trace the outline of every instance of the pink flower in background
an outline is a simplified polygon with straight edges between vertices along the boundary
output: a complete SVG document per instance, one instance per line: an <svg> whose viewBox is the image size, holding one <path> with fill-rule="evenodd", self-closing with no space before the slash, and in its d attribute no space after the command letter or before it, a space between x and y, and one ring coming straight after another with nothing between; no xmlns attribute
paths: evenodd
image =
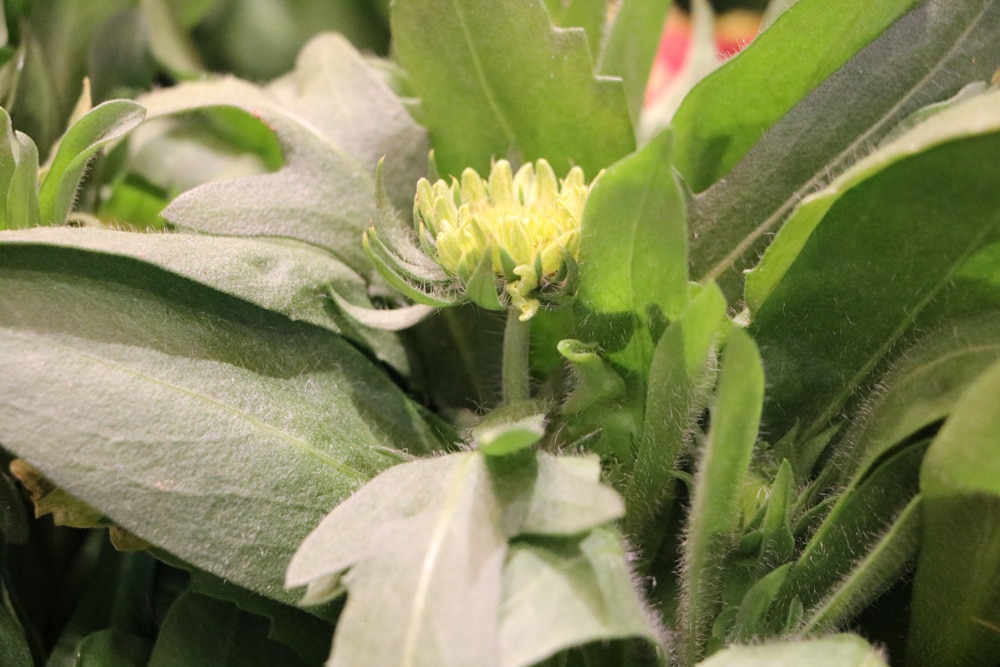
<svg viewBox="0 0 1000 667"><path fill-rule="evenodd" d="M645 105L649 106L656 98L666 91L684 67L692 42L691 33L692 29L690 15L674 5L668 13L657 54L653 64L646 90ZM714 35L717 53L721 59L725 59L734 55L751 42L760 29L761 17L759 13L743 10L735 10L716 16Z"/></svg>

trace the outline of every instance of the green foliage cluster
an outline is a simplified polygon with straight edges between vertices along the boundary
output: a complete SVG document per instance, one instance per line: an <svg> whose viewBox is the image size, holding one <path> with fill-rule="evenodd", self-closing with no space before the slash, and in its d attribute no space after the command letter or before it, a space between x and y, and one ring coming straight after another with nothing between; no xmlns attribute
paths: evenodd
<svg viewBox="0 0 1000 667"><path fill-rule="evenodd" d="M0 36L0 459L14 474L0 474L0 663L14 665L409 665L413 666L646 665L995 665L1000 658L1000 89L1000 0L783 1L788 8L743 52L697 82L671 117L641 103L667 4L624 0L609 14L604 0L324 2L197 0L7 1ZM372 223L392 247L417 249L408 220L418 179L486 170L501 157L517 164L544 158L562 177L576 164L595 182L584 210L572 301L541 310L528 324L468 305L439 309L408 302L376 271L361 239ZM23 491L62 524L30 519ZM427 257L395 257L418 268Z"/></svg>

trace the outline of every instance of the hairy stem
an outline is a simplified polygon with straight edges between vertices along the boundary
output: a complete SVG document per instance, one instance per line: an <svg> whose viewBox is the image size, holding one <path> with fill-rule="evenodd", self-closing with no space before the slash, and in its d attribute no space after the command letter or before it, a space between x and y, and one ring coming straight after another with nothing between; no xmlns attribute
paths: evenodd
<svg viewBox="0 0 1000 667"><path fill-rule="evenodd" d="M503 403L508 405L520 401L528 400L530 396L529 348L530 338L530 320L520 321L518 309L510 308L508 312L504 335L502 366L502 387Z"/></svg>

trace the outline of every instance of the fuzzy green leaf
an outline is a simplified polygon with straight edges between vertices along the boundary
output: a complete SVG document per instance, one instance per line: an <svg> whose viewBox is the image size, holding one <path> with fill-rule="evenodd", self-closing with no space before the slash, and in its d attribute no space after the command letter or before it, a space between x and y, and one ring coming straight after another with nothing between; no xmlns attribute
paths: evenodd
<svg viewBox="0 0 1000 667"><path fill-rule="evenodd" d="M392 383L346 341L328 331L291 320L144 264L47 247L0 246L0 397L0 442L33 464L67 492L105 513L115 522L183 560L263 594L285 600L292 599L281 587L284 571L296 545L331 507L394 460L379 451L388 444L425 453L435 440L416 411Z"/></svg>
<svg viewBox="0 0 1000 667"><path fill-rule="evenodd" d="M285 154L285 164L278 172L202 185L179 196L163 213L163 217L177 225L215 234L290 237L325 247L358 272L369 268L359 240L375 211L373 176L378 159L387 154L386 186L395 205L411 207L414 184L426 168L427 145L423 130L414 123L399 100L341 36L326 35L315 38L301 51L295 72L264 89L233 78L183 84L142 97L151 118L219 106L237 107L265 121L277 135Z"/></svg>
<svg viewBox="0 0 1000 667"><path fill-rule="evenodd" d="M1000 164L992 158L1000 148L1000 91L994 91L938 114L860 162L823 191L802 204L766 252L758 268L747 278L747 301L752 312L752 329L768 364L770 389L766 418L771 429L782 432L796 420L805 420L805 435L813 435L826 425L912 323L918 313L946 286L968 256L988 242L1000 226L1000 208L994 195L1000 184Z"/></svg>
<svg viewBox="0 0 1000 667"><path fill-rule="evenodd" d="M903 0L874 3L859 0L833 5L822 0L801 0L737 58L703 83L716 89L712 100L690 101L688 116L694 121L704 115L726 120L768 108L770 128L761 138L762 128L751 122L745 132L707 131L702 139L687 144L687 138L700 132L677 124L679 168L695 190L701 191L725 172L725 177L691 201L691 273L699 279L717 278L733 302L739 297L740 270L750 267L773 234L796 205L876 147L881 138L912 113L929 104L948 99L971 81L990 80L1000 56L1000 3L995 0L926 0L892 23L913 1ZM720 173L715 161L731 142L747 148L754 145L732 169ZM790 90L790 98L778 107L755 103L754 96L781 96ZM805 70L811 83L804 87L782 79L786 73ZM829 77L786 114L787 108L828 73ZM727 82L753 94L733 97ZM696 173L703 167L689 166L692 160L709 164L704 175ZM881 32L878 37L844 64L844 59ZM754 75L743 79L742 68L753 64Z"/></svg>
<svg viewBox="0 0 1000 667"><path fill-rule="evenodd" d="M921 512L920 497L918 496L909 502L890 527L868 550L866 554L836 586L831 589L823 601L809 612L809 616L797 631L810 635L845 626L855 614L872 603L900 578L913 563L919 550L921 533Z"/></svg>
<svg viewBox="0 0 1000 667"><path fill-rule="evenodd" d="M878 385L883 388L864 410L864 415L845 436L855 461L848 474L856 470L862 473L890 448L921 429L947 417L970 384L993 362L1000 358L1000 313L988 313L964 319L953 319L926 335L894 362L894 367Z"/></svg>
<svg viewBox="0 0 1000 667"><path fill-rule="evenodd" d="M713 374L714 348L725 324L725 299L717 287L710 285L694 297L681 317L670 325L658 341L649 371L649 387L646 399L645 421L635 457L634 471L625 492L628 511L624 524L627 535L643 536L648 523L654 518L656 510L672 495L674 484L673 472L686 440L691 434L694 422L707 405Z"/></svg>
<svg viewBox="0 0 1000 667"><path fill-rule="evenodd" d="M687 269L684 200L674 177L672 159L672 139L669 132L663 132L638 152L612 165L596 182L588 199L581 224L579 297L590 311L605 313L632 312L648 318L648 309L657 309L669 319L678 316L687 302Z"/></svg>
<svg viewBox="0 0 1000 667"><path fill-rule="evenodd" d="M600 528L579 539L544 543L520 542L512 546L505 566L499 635L500 667L529 667L563 649L590 642L639 636L656 645L661 641L634 586L620 535L610 528Z"/></svg>
<svg viewBox="0 0 1000 667"><path fill-rule="evenodd" d="M681 640L682 664L693 665L701 656L720 605L719 597L725 557L732 547L739 521L739 502L758 432L764 385L760 358L753 341L742 329L732 328L724 348L716 401L712 411L710 432L699 456L683 555Z"/></svg>
<svg viewBox="0 0 1000 667"><path fill-rule="evenodd" d="M1000 363L994 362L964 393L927 453L920 474L921 492L924 498L923 539L914 585L912 614L907 653L910 662L918 666L939 664L990 665L1000 653L1000 634L996 629L1000 619L997 614L1000 604L1000 464L997 435L1000 430L1000 413L996 408L996 397L1000 391Z"/></svg>
<svg viewBox="0 0 1000 667"><path fill-rule="evenodd" d="M16 166L12 174L6 201L6 224L10 229L32 228L41 224L38 187L38 150L32 139L23 133L15 131L16 149Z"/></svg>
<svg viewBox="0 0 1000 667"><path fill-rule="evenodd" d="M776 606L777 621L783 621L789 604L796 598L808 613L815 614L814 623L831 612L824 601L830 595L839 595L840 587L855 585L853 577L865 576L863 590L883 590L893 583L912 554L912 525L900 528L898 522L907 506L916 494L918 471L928 443L924 441L906 447L890 456L865 477L855 480L841 495L802 551L791 570ZM853 609L853 600L834 598L833 605L844 604ZM865 591L849 590L842 595L864 595Z"/></svg>
<svg viewBox="0 0 1000 667"><path fill-rule="evenodd" d="M60 140L54 157L39 188L39 199L42 224L58 225L64 222L72 207L76 193L88 162L104 146L125 136L142 122L146 112L142 106L129 100L112 100L99 105L91 110L71 126Z"/></svg>
<svg viewBox="0 0 1000 667"><path fill-rule="evenodd" d="M420 117L429 130L435 146L435 158L443 174L459 175L466 166L486 174L492 158L501 159L513 155L526 162L545 157L559 174L565 174L572 165L580 166L589 177L634 149L634 139L621 82L605 77L595 77L584 30L553 28L542 0L514 4L484 3L477 0L400 0L392 5L392 30L397 58L410 76L415 94L421 98Z"/></svg>
<svg viewBox="0 0 1000 667"><path fill-rule="evenodd" d="M348 569L343 581L350 594L339 620L329 665L354 667L411 664L460 665L496 665L497 615L501 592L501 575L508 542L497 520L500 508L491 488L484 456L471 452L402 464L383 473L330 513L303 543L288 569L287 586L297 586L335 576Z"/></svg>
<svg viewBox="0 0 1000 667"><path fill-rule="evenodd" d="M776 23L758 37L739 55L706 79L691 92L675 115L673 124L677 133L677 167L694 192L701 192L727 173L750 149L762 135L814 88L835 71L915 4L917 0L892 0L878 3L850 0L833 4L819 0L801 0L792 11L785 12Z"/></svg>
<svg viewBox="0 0 1000 667"><path fill-rule="evenodd" d="M368 302L366 285L361 277L330 254L314 247L286 239L214 237L205 235L119 232L88 228L39 228L0 234L0 244L38 248L56 247L141 261L284 315L294 320L307 322L341 334L375 351L378 357L404 372L408 369L406 354L396 337L378 331L360 330L352 320L345 321L328 303L326 290L334 291L338 297L363 304Z"/></svg>

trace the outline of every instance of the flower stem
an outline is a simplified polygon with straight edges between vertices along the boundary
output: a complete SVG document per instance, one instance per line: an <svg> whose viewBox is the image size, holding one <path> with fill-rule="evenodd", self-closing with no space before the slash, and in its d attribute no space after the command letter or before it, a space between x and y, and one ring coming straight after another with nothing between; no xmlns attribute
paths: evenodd
<svg viewBox="0 0 1000 667"><path fill-rule="evenodd" d="M529 347L530 341L530 329L531 319L522 322L519 318L520 310L511 307L508 311L504 335L502 365L502 398L505 405L530 399Z"/></svg>

